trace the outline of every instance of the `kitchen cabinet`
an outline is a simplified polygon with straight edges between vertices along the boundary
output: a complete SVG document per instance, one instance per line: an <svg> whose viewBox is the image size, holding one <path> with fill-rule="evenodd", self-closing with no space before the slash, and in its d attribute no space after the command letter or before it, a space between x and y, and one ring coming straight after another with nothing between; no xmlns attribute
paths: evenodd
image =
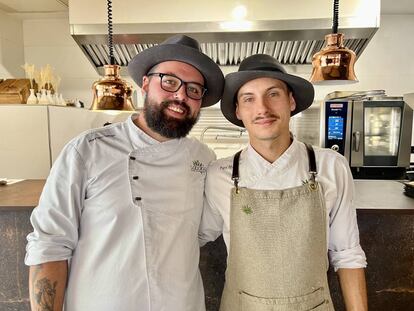
<svg viewBox="0 0 414 311"><path fill-rule="evenodd" d="M28 106L22 107L22 105L0 105L0 177L15 178L41 178L47 174L51 163L49 147L48 106Z"/></svg>
<svg viewBox="0 0 414 311"><path fill-rule="evenodd" d="M44 105L0 105L0 177L26 179L42 179L47 177L51 167L62 149L70 140L86 130L103 126L107 122L117 122L125 120L132 112L115 112L107 113L103 112L71 107Z"/></svg>

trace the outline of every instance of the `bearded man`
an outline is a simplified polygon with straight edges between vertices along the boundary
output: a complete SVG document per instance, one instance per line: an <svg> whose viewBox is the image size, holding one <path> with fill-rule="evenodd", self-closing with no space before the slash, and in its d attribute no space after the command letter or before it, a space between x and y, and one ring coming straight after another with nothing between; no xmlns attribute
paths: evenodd
<svg viewBox="0 0 414 311"><path fill-rule="evenodd" d="M217 65L202 53L198 42L190 37L179 35L170 38L159 45L143 51L133 58L128 67L130 75L141 88L145 98L143 113L133 115L126 121L86 132L68 143L52 167L40 200L31 217L34 231L29 235L25 263L30 266L30 291L32 310L43 310L39 294L49 293L50 297L46 297L55 310L84 310L142 310L205 311L203 286L198 267L199 259L198 231L202 212L204 183L207 164L216 157L212 151L196 140L185 137L197 121L201 107L211 106L220 100L224 82L223 74ZM53 288L53 291L44 291L43 287Z"/></svg>

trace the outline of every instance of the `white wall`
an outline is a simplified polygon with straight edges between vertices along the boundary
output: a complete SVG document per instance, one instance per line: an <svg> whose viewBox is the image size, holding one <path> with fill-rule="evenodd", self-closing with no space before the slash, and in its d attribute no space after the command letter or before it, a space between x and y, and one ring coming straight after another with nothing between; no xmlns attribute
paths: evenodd
<svg viewBox="0 0 414 311"><path fill-rule="evenodd" d="M31 64L35 64L37 69L49 64L54 68L56 73L62 78L59 92L61 92L66 99L81 99L88 107L92 100L91 86L94 81L100 78L99 76L70 35L68 17L61 18L23 20L24 45L25 61Z"/></svg>
<svg viewBox="0 0 414 311"><path fill-rule="evenodd" d="M21 77L25 74L21 67L24 63L24 53L23 32L22 21L5 13L0 10L0 79L17 77Z"/></svg>
<svg viewBox="0 0 414 311"><path fill-rule="evenodd" d="M68 16L65 17L44 19L28 19L23 21L24 43L25 61L31 64L35 64L37 68L49 64L54 68L56 73L62 78L59 92L61 92L66 99L72 100L79 99L84 102L86 107L89 107L93 100L92 83L101 78L71 36L69 26ZM133 81L127 77L128 82L133 86Z"/></svg>

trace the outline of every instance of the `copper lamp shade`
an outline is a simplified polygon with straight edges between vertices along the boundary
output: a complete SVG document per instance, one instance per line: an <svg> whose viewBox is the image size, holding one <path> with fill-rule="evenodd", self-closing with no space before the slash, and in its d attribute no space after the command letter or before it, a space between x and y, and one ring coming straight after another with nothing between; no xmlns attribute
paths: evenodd
<svg viewBox="0 0 414 311"><path fill-rule="evenodd" d="M132 88L123 80L119 76L120 65L104 65L105 76L94 83L92 87L94 96L90 110L112 110L135 111L131 98Z"/></svg>
<svg viewBox="0 0 414 311"><path fill-rule="evenodd" d="M359 82L355 75L354 66L356 59L356 54L351 50L347 48L343 45L343 34L339 33L325 35L326 46L320 51L314 55L312 61L313 71L310 80L313 84L327 85L334 84L349 84Z"/></svg>
<svg viewBox="0 0 414 311"><path fill-rule="evenodd" d="M110 64L104 65L104 77L93 83L92 87L93 91L93 101L90 110L110 110L131 111L135 111L132 101L131 95L132 93L132 87L128 85L126 81L122 80L119 75L120 66L116 65L113 50L113 40L112 17L112 0L107 0L108 28L108 36L109 56Z"/></svg>

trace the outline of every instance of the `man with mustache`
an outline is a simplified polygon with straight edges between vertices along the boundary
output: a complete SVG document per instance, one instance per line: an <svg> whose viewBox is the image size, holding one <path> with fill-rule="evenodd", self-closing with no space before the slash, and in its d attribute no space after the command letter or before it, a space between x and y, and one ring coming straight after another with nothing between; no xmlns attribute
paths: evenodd
<svg viewBox="0 0 414 311"><path fill-rule="evenodd" d="M249 135L249 145L234 156L212 162L208 169L205 192L208 204L204 210L200 234L203 241L215 240L222 232L228 250L226 281L221 302L220 311L248 311L333 310L327 279L328 259L338 273L347 310L367 310L364 268L367 260L360 245L355 209L352 205L353 193L353 180L346 159L332 150L316 148L298 141L290 134L289 121L292 116L308 108L314 100L314 88L309 82L299 77L288 74L276 59L268 55L253 55L243 60L238 71L226 76L221 108L224 115L231 123L246 128Z"/></svg>
<svg viewBox="0 0 414 311"><path fill-rule="evenodd" d="M221 97L224 81L222 71L212 60L202 53L198 42L190 37L178 35L140 53L131 60L128 67L129 73L142 90L145 100L143 111L130 117L127 121L88 131L68 143L53 166L39 202L31 217L34 230L28 237L26 264L30 266L30 283L31 305L33 310L62 310L63 303L66 311L95 310L99 311L134 310L205 311L203 286L198 267L199 259L198 231L202 212L204 183L207 165L215 157L213 152L195 139L185 137L199 118L200 108L214 105Z"/></svg>

